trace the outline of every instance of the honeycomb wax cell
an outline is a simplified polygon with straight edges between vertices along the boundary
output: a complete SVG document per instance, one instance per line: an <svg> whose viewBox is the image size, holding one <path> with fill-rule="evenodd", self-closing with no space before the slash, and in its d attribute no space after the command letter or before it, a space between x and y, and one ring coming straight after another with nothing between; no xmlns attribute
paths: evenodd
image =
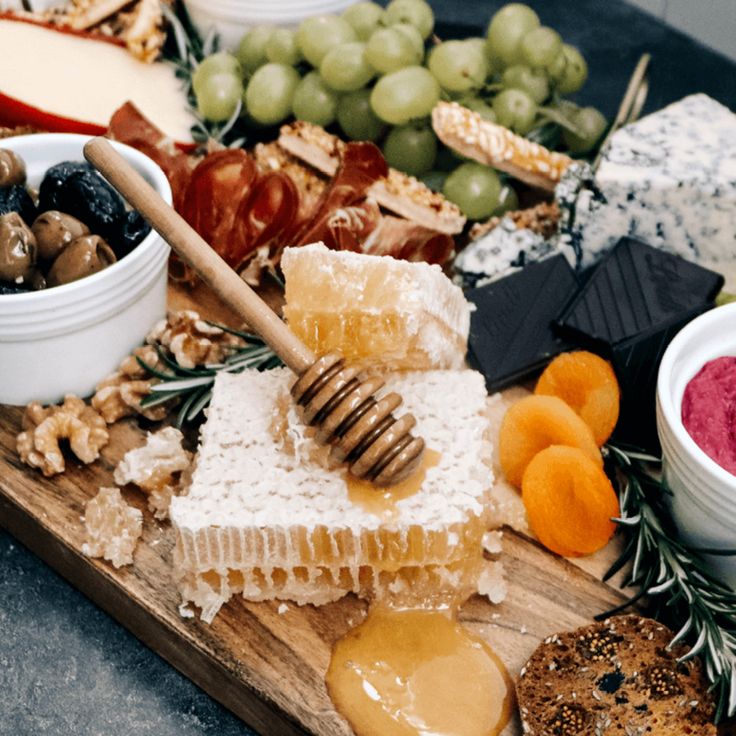
<svg viewBox="0 0 736 736"><path fill-rule="evenodd" d="M444 275L439 266L398 260L388 256L373 256L344 251L330 251L322 243L286 249L281 262L286 282L284 315L291 329L318 355L337 349L350 361L379 363L386 368L420 370L436 368L458 368L464 365L470 319L469 307L461 290Z"/></svg>
<svg viewBox="0 0 736 736"><path fill-rule="evenodd" d="M620 392L616 376L609 362L592 353L585 351L575 351L558 355L541 374L535 389L535 394L559 397L569 405L591 428L597 444L601 446L607 441L614 429L619 415Z"/></svg>
<svg viewBox="0 0 736 736"><path fill-rule="evenodd" d="M580 448L597 466L602 467L602 458L591 429L562 399L552 396L531 395L522 399L508 409L501 426L499 440L499 460L504 473L509 482L519 489L525 469L535 455L551 445L565 445Z"/></svg>
<svg viewBox="0 0 736 736"><path fill-rule="evenodd" d="M618 500L610 481L603 470L578 448L559 446L551 446L537 454L528 465L522 479L522 497L532 529L544 546L563 556L574 557L593 553L605 546L615 532L615 523L611 520L620 513Z"/></svg>

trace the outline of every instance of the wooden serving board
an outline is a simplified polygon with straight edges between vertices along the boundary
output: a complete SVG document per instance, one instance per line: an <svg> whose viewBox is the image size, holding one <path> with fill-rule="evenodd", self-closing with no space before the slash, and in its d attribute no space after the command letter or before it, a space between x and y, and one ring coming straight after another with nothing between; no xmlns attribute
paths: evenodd
<svg viewBox="0 0 736 736"><path fill-rule="evenodd" d="M15 451L15 438L20 429L22 408L0 406L0 524L161 656L260 733L269 736L309 733L324 736L348 736L353 732L332 706L324 682L333 643L366 615L366 604L352 596L322 607L288 605L287 611L279 613L279 602L249 603L239 598L231 600L208 626L196 618L182 618L178 612L179 596L172 579L173 530L168 522L157 522L147 508L143 493L124 489L125 498L144 513L143 536L136 551L133 565L116 570L109 563L82 556L84 506L102 486L111 486L114 468L128 449L143 444L145 433L132 419L112 425L110 440L99 461L87 467L68 459L65 473L49 479L21 464ZM477 596L464 605L459 619L494 648L514 677L541 639L555 632L589 623L593 616L623 601L621 593L597 579L606 559L588 560L590 571L551 555L530 539L507 528L503 535L503 559L509 588L507 599L497 607ZM215 302L201 292L193 297L201 313L217 313ZM170 302L178 308L193 304L191 296L174 290ZM518 722L512 722L504 733L515 736L522 733Z"/></svg>

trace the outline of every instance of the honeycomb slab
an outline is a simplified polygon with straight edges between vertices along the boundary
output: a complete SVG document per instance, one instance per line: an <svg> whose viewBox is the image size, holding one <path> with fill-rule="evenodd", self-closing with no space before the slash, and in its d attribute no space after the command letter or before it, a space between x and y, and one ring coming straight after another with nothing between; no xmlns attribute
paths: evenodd
<svg viewBox="0 0 736 736"><path fill-rule="evenodd" d="M318 354L338 349L348 360L381 365L392 370L454 369L464 366L470 320L470 310L461 290L446 277L439 266L425 263L401 261L388 256L365 255L346 251L332 251L320 243L285 250L281 262L286 282L284 315L291 329Z"/></svg>
<svg viewBox="0 0 736 736"><path fill-rule="evenodd" d="M294 377L287 369L218 375L188 495L172 499L170 515L176 532L175 566L183 599L200 607L203 620L211 620L221 605L235 593L253 601L277 598L321 605L349 593L401 602L403 596L431 598L433 603L473 593L482 564L482 538L487 528L489 495L493 480L483 377L472 370L412 372L387 376L386 390L398 391L405 401L401 410L413 413L417 421L416 432L435 453L417 490L373 511L351 499L346 469L327 466L327 453L311 437L312 430L302 424L287 392Z"/></svg>

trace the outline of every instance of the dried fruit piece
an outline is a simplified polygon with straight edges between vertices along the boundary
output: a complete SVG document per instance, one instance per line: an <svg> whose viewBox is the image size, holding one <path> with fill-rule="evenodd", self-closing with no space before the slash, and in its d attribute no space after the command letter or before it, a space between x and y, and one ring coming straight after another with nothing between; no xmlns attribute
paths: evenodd
<svg viewBox="0 0 736 736"><path fill-rule="evenodd" d="M84 517L86 540L82 546L82 553L91 557L102 557L110 561L116 568L133 563L133 553L138 540L142 533L142 514L140 510L130 507L122 497L119 489L102 487L96 497L87 503Z"/></svg>
<svg viewBox="0 0 736 736"><path fill-rule="evenodd" d="M620 514L618 499L610 481L603 470L578 448L554 445L540 452L532 459L523 475L522 488L522 499L526 508L531 528L545 547L563 556L574 557L593 553L605 546L615 532L616 525L611 519Z"/></svg>
<svg viewBox="0 0 736 736"><path fill-rule="evenodd" d="M562 399L552 396L533 395L521 399L508 410L501 425L499 441L499 460L504 473L509 483L519 488L527 465L538 453L551 445L564 445L580 448L598 467L602 467L602 458L591 429Z"/></svg>
<svg viewBox="0 0 736 736"><path fill-rule="evenodd" d="M619 415L620 391L614 371L609 362L594 354L586 351L575 351L557 356L548 366L540 377L535 389L535 394L559 397L569 405L591 428L597 444L601 446L607 441L614 429Z"/></svg>

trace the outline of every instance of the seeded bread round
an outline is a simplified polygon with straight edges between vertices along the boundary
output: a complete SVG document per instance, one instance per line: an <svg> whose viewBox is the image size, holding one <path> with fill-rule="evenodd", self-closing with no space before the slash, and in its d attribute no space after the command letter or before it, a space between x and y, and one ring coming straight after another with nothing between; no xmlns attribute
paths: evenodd
<svg viewBox="0 0 736 736"><path fill-rule="evenodd" d="M517 687L517 697L525 736L675 736L716 736L716 727L712 724L713 704L700 663L696 659L678 664L677 659L687 651L686 647L667 648L674 634L658 622L634 615L611 617L604 622L550 637L539 646L521 672Z"/></svg>

